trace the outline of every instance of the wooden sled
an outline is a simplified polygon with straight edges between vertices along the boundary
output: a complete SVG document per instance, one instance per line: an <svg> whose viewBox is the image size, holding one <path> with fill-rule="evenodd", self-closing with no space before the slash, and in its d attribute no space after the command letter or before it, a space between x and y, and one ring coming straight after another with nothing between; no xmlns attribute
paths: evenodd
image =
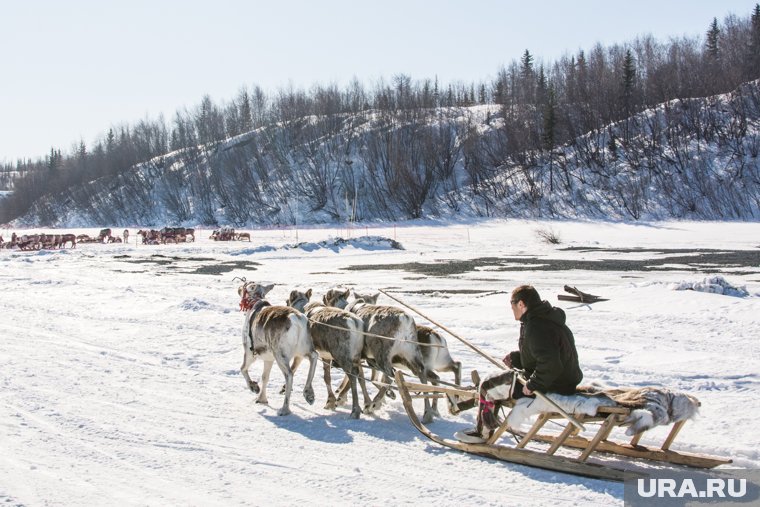
<svg viewBox="0 0 760 507"><path fill-rule="evenodd" d="M691 453L671 451L670 447L685 421L676 423L660 449L638 445L641 434L634 436L630 443L622 444L607 439L614 427L622 425L630 409L619 407L600 407L597 416L575 416L582 422L602 422L596 434L590 439L580 436L576 427L568 423L558 435L539 434L546 422L552 419L563 419L560 414L547 412L540 415L528 432L516 434L522 437L517 445L511 446L497 444L498 440L507 429L505 420L487 442L479 444L467 443L441 437L432 432L420 422L413 408L411 391L422 393L447 393L465 397L478 397L477 392L409 382L405 381L402 372L396 371L396 383L406 412L413 425L425 436L439 444L465 452L534 467L604 480L620 481L643 474L587 461L594 452L609 453L624 457L699 468L708 468L731 463L730 459ZM555 454L560 447L581 449L576 459ZM536 450L525 448L531 443L549 443L549 447Z"/></svg>

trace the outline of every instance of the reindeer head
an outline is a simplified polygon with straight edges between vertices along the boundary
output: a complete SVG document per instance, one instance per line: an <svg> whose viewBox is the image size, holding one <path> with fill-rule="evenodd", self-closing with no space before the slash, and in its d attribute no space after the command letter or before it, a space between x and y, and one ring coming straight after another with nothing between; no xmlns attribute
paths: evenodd
<svg viewBox="0 0 760 507"><path fill-rule="evenodd" d="M256 282L245 282L238 288L238 292L241 297L245 295L250 298L259 299L263 299L269 291L273 290L274 284L267 285L263 285Z"/></svg>
<svg viewBox="0 0 760 507"><path fill-rule="evenodd" d="M237 292L241 299L240 307L242 312L243 311L250 309L256 301L262 300L267 293L274 287L274 284L266 285L262 285L256 282L247 282L244 278L240 278L243 284L238 287Z"/></svg>
<svg viewBox="0 0 760 507"><path fill-rule="evenodd" d="M327 306L337 307L338 308L343 309L347 306L350 289L342 290L344 289L329 289L323 298L323 303Z"/></svg>
<svg viewBox="0 0 760 507"><path fill-rule="evenodd" d="M359 294L354 290L353 292L355 300L361 300L365 303L375 305L379 296L379 292L373 295L367 294Z"/></svg>
<svg viewBox="0 0 760 507"><path fill-rule="evenodd" d="M302 312L304 312L305 306L309 301L311 297L312 293L312 289L310 289L305 292L303 292L296 290L292 290L287 300L286 301L286 305Z"/></svg>

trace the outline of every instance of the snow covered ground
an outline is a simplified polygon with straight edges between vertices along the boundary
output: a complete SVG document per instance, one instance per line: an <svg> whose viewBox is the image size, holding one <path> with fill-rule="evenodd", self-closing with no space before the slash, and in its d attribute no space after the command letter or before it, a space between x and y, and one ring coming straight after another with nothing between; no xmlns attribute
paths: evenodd
<svg viewBox="0 0 760 507"><path fill-rule="evenodd" d="M396 227L312 229L252 231L252 243L215 243L201 230L197 243L174 245L79 245L76 249L34 252L0 251L0 503L10 505L290 505L299 503L338 505L623 505L623 484L575 477L458 453L429 442L410 425L399 400L387 402L377 414L350 421L348 406L333 412L322 409L326 396L319 371L315 378L316 403L308 406L301 394L307 368L297 372L290 416L278 418L282 377L275 367L270 384L270 406L256 405L239 372L242 350L236 276L276 284L269 299L281 304L292 288L312 288L319 297L331 286L351 286L363 291L384 288L498 358L516 347L518 326L509 313L507 293L517 284L533 283L545 299L565 309L576 339L586 380L615 385L661 385L695 394L702 402L701 417L685 426L673 448L729 456L742 468L760 468L755 416L760 408L760 261L760 223L647 223L489 221L453 224L421 223ZM469 370L490 371L489 362L449 336L451 353ZM450 416L442 406L443 417L430 427L444 436L473 423L475 411ZM556 300L565 283L610 300L590 306ZM398 240L405 250L392 249L387 242L360 239L366 234ZM546 244L536 230L552 231L562 239L558 246ZM735 254L702 258L686 250L712 249ZM726 283L748 294L741 298L715 292ZM657 429L641 441L653 443L664 434ZM254 379L261 373L260 361L251 369ZM354 239L347 243L330 241L340 236Z"/></svg>

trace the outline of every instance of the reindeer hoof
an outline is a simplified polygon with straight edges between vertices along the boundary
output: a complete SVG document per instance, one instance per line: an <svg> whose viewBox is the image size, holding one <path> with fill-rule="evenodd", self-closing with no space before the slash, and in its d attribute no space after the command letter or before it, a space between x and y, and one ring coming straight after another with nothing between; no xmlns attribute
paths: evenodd
<svg viewBox="0 0 760 507"><path fill-rule="evenodd" d="M364 412L368 414L374 413L380 406L381 404L378 402L374 402L374 401L365 406Z"/></svg>
<svg viewBox="0 0 760 507"><path fill-rule="evenodd" d="M313 389L309 387L309 388L304 389L304 397L305 399L310 405L314 403L315 399L315 397Z"/></svg>
<svg viewBox="0 0 760 507"><path fill-rule="evenodd" d="M263 398L259 397L256 401L257 404L263 404L268 405L268 400L267 398Z"/></svg>
<svg viewBox="0 0 760 507"><path fill-rule="evenodd" d="M423 416L422 420L423 424L429 424L433 422L434 422L434 416L432 411L427 411Z"/></svg>
<svg viewBox="0 0 760 507"><path fill-rule="evenodd" d="M278 416L286 416L291 414L291 410L287 407L282 407L282 408L278 410Z"/></svg>
<svg viewBox="0 0 760 507"><path fill-rule="evenodd" d="M248 386L251 391L255 394L257 394L260 392L260 388L258 384L254 383L250 383Z"/></svg>
<svg viewBox="0 0 760 507"><path fill-rule="evenodd" d="M325 406L324 405L324 409L329 410L335 410L336 408L336 400L334 399L332 400L328 400Z"/></svg>
<svg viewBox="0 0 760 507"><path fill-rule="evenodd" d="M360 409L358 409L356 410L351 412L350 417L350 419L359 419L361 414L362 413Z"/></svg>
<svg viewBox="0 0 760 507"><path fill-rule="evenodd" d="M396 398L396 394L390 389L388 389L385 395L387 397L392 400L395 400Z"/></svg>

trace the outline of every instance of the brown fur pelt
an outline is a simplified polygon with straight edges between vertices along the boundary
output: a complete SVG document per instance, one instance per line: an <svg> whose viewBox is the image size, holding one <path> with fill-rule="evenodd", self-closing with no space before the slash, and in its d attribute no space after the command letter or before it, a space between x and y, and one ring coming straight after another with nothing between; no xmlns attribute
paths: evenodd
<svg viewBox="0 0 760 507"><path fill-rule="evenodd" d="M697 415L700 403L696 397L685 393L677 392L664 388L653 387L617 389L602 389L595 386L579 386L578 394L589 396L602 396L610 399L620 406L632 409L626 423L630 425L625 434L632 435L648 430L654 426L667 424L690 419Z"/></svg>

